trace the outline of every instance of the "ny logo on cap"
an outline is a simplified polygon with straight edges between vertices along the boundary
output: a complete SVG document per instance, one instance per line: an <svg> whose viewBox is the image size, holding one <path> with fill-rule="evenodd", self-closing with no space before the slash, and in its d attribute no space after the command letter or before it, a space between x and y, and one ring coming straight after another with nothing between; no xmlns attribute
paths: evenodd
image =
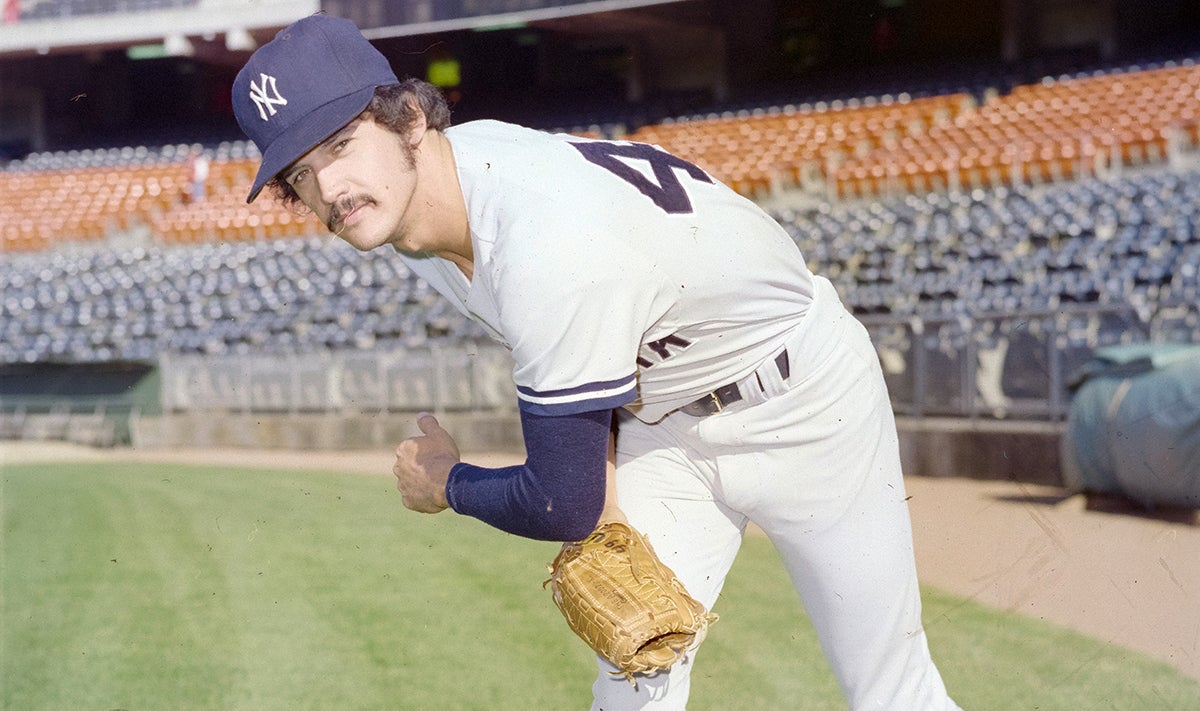
<svg viewBox="0 0 1200 711"><path fill-rule="evenodd" d="M286 99L281 96L276 86L276 78L260 72L260 83L250 82L250 97L258 109L261 119L267 121L277 113L275 106L282 106L288 103Z"/></svg>

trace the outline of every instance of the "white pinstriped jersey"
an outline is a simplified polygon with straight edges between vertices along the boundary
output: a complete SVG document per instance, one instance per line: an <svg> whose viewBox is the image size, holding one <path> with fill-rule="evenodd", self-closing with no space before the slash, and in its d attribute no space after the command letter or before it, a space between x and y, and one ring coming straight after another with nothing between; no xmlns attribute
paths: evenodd
<svg viewBox="0 0 1200 711"><path fill-rule="evenodd" d="M811 304L813 279L791 237L761 209L689 163L648 145L555 135L494 121L475 121L447 129L467 207L474 252L474 276L470 283L452 263L436 257L402 256L412 269L512 351L520 408L539 414L562 414L623 406L648 423L720 386L747 375L777 350Z"/></svg>

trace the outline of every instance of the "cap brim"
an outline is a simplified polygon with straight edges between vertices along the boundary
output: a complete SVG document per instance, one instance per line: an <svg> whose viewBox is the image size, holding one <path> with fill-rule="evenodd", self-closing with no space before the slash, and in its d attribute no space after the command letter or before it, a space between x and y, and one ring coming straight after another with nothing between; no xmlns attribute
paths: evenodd
<svg viewBox="0 0 1200 711"><path fill-rule="evenodd" d="M267 182L304 155L315 146L354 119L366 108L374 94L376 86L370 86L321 105L274 139L263 154L255 180L246 202L253 202Z"/></svg>

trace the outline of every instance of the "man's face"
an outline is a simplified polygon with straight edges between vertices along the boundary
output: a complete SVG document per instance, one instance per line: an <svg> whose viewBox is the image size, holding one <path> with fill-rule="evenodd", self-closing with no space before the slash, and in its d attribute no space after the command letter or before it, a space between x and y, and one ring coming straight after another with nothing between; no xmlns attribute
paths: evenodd
<svg viewBox="0 0 1200 711"><path fill-rule="evenodd" d="M369 117L354 120L319 144L282 172L280 177L294 189L301 199L332 232L357 249L367 251L388 243L410 252L424 251L422 245L405 243L411 227L406 221L417 183L413 148L405 138L381 126Z"/></svg>

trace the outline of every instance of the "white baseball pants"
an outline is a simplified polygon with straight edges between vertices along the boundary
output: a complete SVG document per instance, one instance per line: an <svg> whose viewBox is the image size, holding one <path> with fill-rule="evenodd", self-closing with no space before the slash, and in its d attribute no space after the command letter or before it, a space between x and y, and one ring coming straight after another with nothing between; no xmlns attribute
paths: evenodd
<svg viewBox="0 0 1200 711"><path fill-rule="evenodd" d="M617 443L618 504L633 525L647 535L662 560L676 572L691 594L712 609L750 521L762 529L777 548L852 710L931 711L956 709L932 660L921 622L921 605L894 419L877 357L864 328L845 310L829 281L819 278L816 301L788 343L791 376L785 385L776 374L764 402L736 404L723 412L700 418L677 412L652 426L629 418L621 423ZM638 679L637 690L602 659L594 688L593 711L685 709L694 654L667 673Z"/></svg>

